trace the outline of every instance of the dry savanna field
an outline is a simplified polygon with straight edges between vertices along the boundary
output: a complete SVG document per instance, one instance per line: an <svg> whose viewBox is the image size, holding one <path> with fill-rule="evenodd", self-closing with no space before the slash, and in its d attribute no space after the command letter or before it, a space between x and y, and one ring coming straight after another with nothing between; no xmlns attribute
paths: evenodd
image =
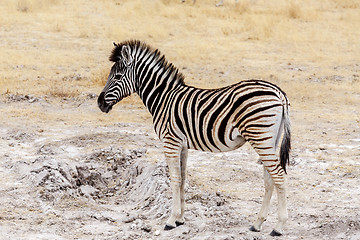
<svg viewBox="0 0 360 240"><path fill-rule="evenodd" d="M179 0L101 0L97 1L23 0L0 0L0 239L270 239L269 233L276 222L276 196L272 201L269 217L260 233L247 231L260 208L263 194L262 166L258 164L255 153L248 144L235 151L222 154L201 153L193 151L189 153L186 199L185 225L168 232L162 230L169 213L171 195L160 142L152 129L151 117L136 94L116 105L111 113L103 115L97 107L96 97L103 88L112 63L107 60L113 46L112 41L119 42L131 39L139 39L160 50L185 76L185 83L202 88L222 87L246 79L262 79L277 84L286 92L291 104L292 138L291 164L288 171L288 196L289 218L282 239L360 239L360 0L224 0L223 7L215 7L216 0L188 0L183 3Z"/></svg>

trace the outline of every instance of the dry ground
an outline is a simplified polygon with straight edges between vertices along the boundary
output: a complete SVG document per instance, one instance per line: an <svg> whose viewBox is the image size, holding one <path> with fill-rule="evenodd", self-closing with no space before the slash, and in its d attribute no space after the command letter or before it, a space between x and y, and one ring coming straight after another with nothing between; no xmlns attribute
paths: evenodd
<svg viewBox="0 0 360 240"><path fill-rule="evenodd" d="M222 154L191 152L189 156L186 225L170 232L160 231L168 215L168 181L159 142L153 133L150 116L135 95L124 100L107 116L97 109L95 96L101 91L111 65L107 58L112 48L112 41L120 42L129 39L140 39L161 50L166 57L185 74L187 83L204 88L225 86L243 79L260 78L277 84L287 93L292 105L293 148L289 170L289 219L283 239L360 239L360 147L360 3L355 0L295 1L275 0L271 1L253 0L226 1L223 7L215 8L215 1L186 2L163 0L104 1L13 0L0 2L0 192L0 239L266 239L276 220L276 202L274 198L269 218L260 234L246 231L259 209L263 192L261 166L256 163L256 155L248 145L234 152Z"/></svg>

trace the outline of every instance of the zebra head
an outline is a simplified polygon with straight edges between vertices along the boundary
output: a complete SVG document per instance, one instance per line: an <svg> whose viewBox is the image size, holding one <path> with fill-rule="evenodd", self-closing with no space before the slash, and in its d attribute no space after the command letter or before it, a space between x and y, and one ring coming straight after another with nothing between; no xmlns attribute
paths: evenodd
<svg viewBox="0 0 360 240"><path fill-rule="evenodd" d="M113 106L124 98L128 96L135 91L135 88L133 78L133 67L134 63L133 58L131 54L131 48L127 45L122 45L113 43L115 47L109 59L114 62L110 72L105 86L98 98L98 105L101 110L102 111L107 113L111 110Z"/></svg>

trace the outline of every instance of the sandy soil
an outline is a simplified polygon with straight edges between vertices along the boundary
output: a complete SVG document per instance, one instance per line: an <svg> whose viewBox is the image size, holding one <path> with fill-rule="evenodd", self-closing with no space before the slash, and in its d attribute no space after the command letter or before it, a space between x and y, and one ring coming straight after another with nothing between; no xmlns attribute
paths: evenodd
<svg viewBox="0 0 360 240"><path fill-rule="evenodd" d="M46 98L36 98L32 96L10 95L4 97L0 103L0 110L22 111L26 117L39 111L43 114L36 122L31 118L2 120L0 143L0 195L0 239L270 239L269 233L276 222L276 201L274 196L269 217L260 233L249 232L248 228L255 219L261 203L263 193L262 168L257 162L256 153L247 145L237 151L221 154L202 153L195 151L190 151L186 195L186 224L168 232L162 230L169 213L170 197L168 176L163 156L149 119L142 123L118 123L114 117L127 113L141 115L146 109L119 106L108 116L113 123L99 122L96 118L75 120L88 114L100 115L93 93L76 99L63 99L58 105ZM330 143L322 144L317 150L311 150L295 136L294 145L288 177L289 219L282 239L360 239L359 152L359 136L354 132L348 136L348 145L339 146ZM326 156L340 157L344 151L354 151L354 157L337 162L325 160ZM299 114L295 111L293 118L297 119ZM324 160L318 160L320 155L324 156ZM352 165L352 170L344 167Z"/></svg>

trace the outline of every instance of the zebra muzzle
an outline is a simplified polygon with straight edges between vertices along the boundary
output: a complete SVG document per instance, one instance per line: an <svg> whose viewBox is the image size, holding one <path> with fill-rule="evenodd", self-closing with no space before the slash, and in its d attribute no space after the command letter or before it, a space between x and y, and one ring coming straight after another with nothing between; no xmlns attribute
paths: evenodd
<svg viewBox="0 0 360 240"><path fill-rule="evenodd" d="M106 103L104 98L105 94L106 93L102 92L101 93L98 98L98 106L102 112L108 113L112 108L113 104L110 104Z"/></svg>

